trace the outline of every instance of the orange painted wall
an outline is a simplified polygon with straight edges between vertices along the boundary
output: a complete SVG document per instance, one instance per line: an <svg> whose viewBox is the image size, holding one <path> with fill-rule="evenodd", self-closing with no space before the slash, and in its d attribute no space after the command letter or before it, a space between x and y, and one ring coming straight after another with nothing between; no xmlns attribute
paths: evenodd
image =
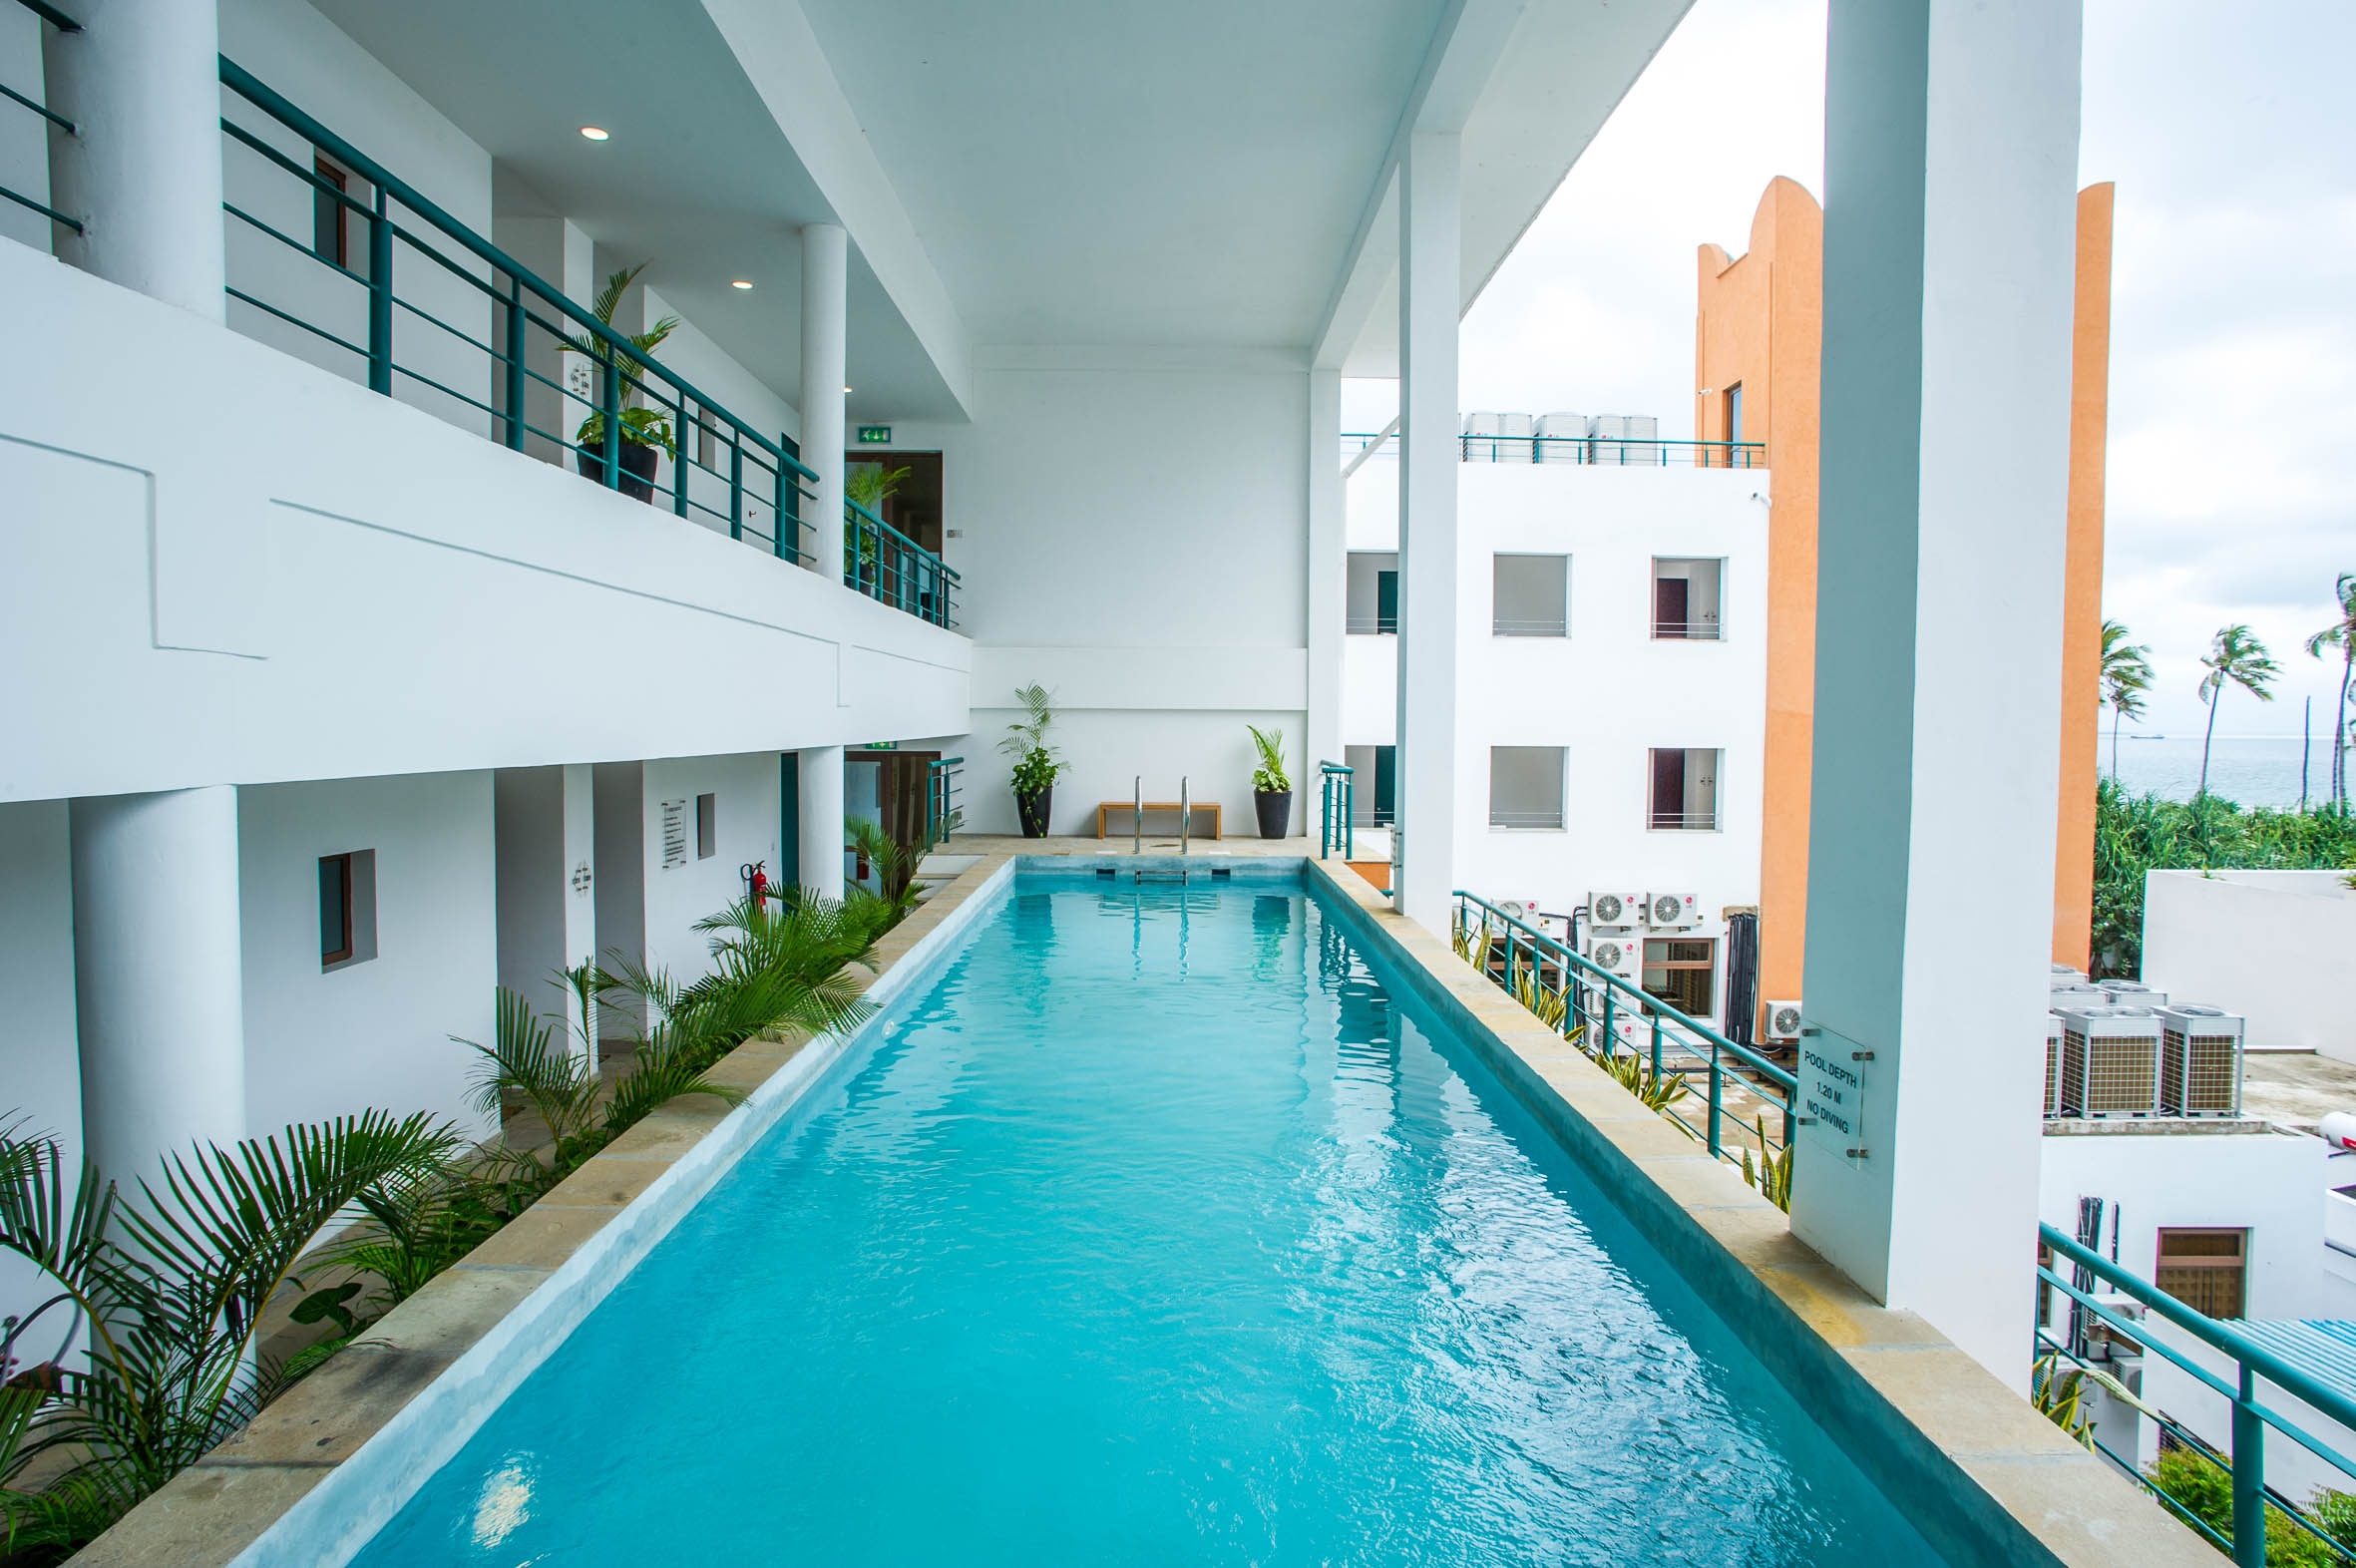
<svg viewBox="0 0 2356 1568"><path fill-rule="evenodd" d="M1741 385L1744 440L1763 443L1773 497L1768 519L1768 612L1759 994L1762 1001L1799 997L1804 965L1813 696L1822 295L1822 211L1799 184L1779 177L1768 184L1755 214L1748 253L1733 259L1715 243L1699 246L1696 348L1696 436L1706 442L1728 440L1727 389ZM2113 187L2106 183L2080 194L2065 605L2063 745L2053 949L2057 961L2084 968L2090 943L2107 395Z"/></svg>
<svg viewBox="0 0 2356 1568"><path fill-rule="evenodd" d="M2079 193L2078 210L2062 708L2060 797L2052 948L2053 960L2084 971L2091 955L2096 795L2099 761L2100 674L2112 250L2115 185L2104 182Z"/></svg>
<svg viewBox="0 0 2356 1568"><path fill-rule="evenodd" d="M1796 182L1779 177L1769 184L1756 211L1747 254L1733 261L1716 244L1699 247L1696 437L1704 441L1728 440L1726 390L1740 383L1744 440L1763 443L1772 491L1767 520L1768 588L1764 828L1761 877L1761 1000L1794 998L1801 995L1807 893L1809 774L1812 743L1823 213L1814 198Z"/></svg>

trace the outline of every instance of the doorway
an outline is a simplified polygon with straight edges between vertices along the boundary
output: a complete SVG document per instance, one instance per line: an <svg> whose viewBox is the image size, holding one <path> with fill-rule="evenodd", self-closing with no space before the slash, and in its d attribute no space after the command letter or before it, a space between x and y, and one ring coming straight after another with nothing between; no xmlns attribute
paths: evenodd
<svg viewBox="0 0 2356 1568"><path fill-rule="evenodd" d="M940 452L882 451L870 448L845 451L846 474L860 466L881 466L887 471L907 469L879 512L880 519L922 549L941 556L944 537L943 478L943 456Z"/></svg>

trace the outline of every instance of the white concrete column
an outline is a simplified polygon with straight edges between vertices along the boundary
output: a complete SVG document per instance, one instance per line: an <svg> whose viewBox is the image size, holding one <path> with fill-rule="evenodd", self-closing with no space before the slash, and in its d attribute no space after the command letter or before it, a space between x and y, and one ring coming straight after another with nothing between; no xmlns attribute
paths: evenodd
<svg viewBox="0 0 2356 1568"><path fill-rule="evenodd" d="M226 1147L246 1133L237 791L227 785L168 792L78 799L70 807L76 989L85 1150L106 1174L133 1191L138 1178L156 1179L166 1153L186 1153L198 1139Z"/></svg>
<svg viewBox="0 0 2356 1568"><path fill-rule="evenodd" d="M1798 1135L1793 1231L1879 1300L1917 1313L2016 1385L2027 1376L2057 787L2061 626L2066 531L2081 18L2078 0L1832 0L1829 25L1819 559L1807 944L1801 1089L1819 1107Z"/></svg>
<svg viewBox="0 0 2356 1568"><path fill-rule="evenodd" d="M797 767L800 874L801 885L831 899L840 899L844 892L845 811L844 806L844 750L842 746L801 748Z"/></svg>
<svg viewBox="0 0 2356 1568"><path fill-rule="evenodd" d="M1341 718L1347 579L1346 502L1340 459L1340 370L1311 369L1308 379L1308 435L1309 439L1307 616L1308 653L1307 730L1302 776L1295 781L1304 830L1313 835L1319 831L1319 762L1344 762Z"/></svg>
<svg viewBox="0 0 2356 1568"><path fill-rule="evenodd" d="M801 461L818 475L817 496L804 516L814 527L803 531L803 547L814 554L812 569L831 582L842 582L844 563L844 480L845 388L847 373L847 235L843 228L830 224L809 224L802 228L803 252L801 340ZM841 826L839 810L834 828L838 835ZM835 795L839 807L839 777Z"/></svg>
<svg viewBox="0 0 2356 1568"><path fill-rule="evenodd" d="M225 319L218 24L215 0L86 0L72 9L83 28L75 34L51 34L43 52L51 108L76 124L79 135L50 137L52 205L85 223L82 236L59 229L59 257L107 279L217 321Z"/></svg>
<svg viewBox="0 0 2356 1568"><path fill-rule="evenodd" d="M1393 900L1400 911L1435 931L1445 930L1456 863L1457 642L1458 329L1460 314L1460 151L1454 135L1411 135L1400 172L1400 324L1399 588L1396 781Z"/></svg>

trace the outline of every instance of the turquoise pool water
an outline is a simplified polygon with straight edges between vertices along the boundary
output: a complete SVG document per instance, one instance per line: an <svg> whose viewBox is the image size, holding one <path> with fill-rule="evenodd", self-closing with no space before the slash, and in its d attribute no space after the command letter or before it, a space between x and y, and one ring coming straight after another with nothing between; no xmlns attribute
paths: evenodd
<svg viewBox="0 0 2356 1568"><path fill-rule="evenodd" d="M1295 880L1175 887L1026 872L959 954L716 1187L424 1486L357 1559L367 1565L1073 1564L1933 1563L1924 1542L1472 1056L1432 1026Z"/></svg>

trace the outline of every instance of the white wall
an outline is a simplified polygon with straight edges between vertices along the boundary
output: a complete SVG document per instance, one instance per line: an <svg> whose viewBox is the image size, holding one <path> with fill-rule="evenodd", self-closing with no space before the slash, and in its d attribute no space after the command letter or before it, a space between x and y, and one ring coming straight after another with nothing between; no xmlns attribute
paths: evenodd
<svg viewBox="0 0 2356 1568"><path fill-rule="evenodd" d="M73 945L73 906L66 802L0 803L0 995L6 995L10 1024L0 1039L0 1129L20 1121L19 1134L56 1136L77 1163L81 1144L80 1097Z"/></svg>
<svg viewBox="0 0 2356 1568"><path fill-rule="evenodd" d="M708 973L710 936L693 930L693 923L718 912L745 894L739 867L756 860L778 865L780 816L778 755L768 753L647 760L642 767L643 943L648 965L663 968L683 984ZM666 866L662 836L662 802L683 801L684 861ZM704 792L716 795L716 848L709 858L698 858L694 799Z"/></svg>
<svg viewBox="0 0 2356 1568"><path fill-rule="evenodd" d="M1706 922L1693 936L1724 939L1723 909L1758 904L1765 707L1767 472L1474 463L1459 466L1460 730L1457 861L1461 885L1490 897L1530 901L1565 914L1598 888L1697 894ZM1562 746L1569 753L1563 830L1490 828L1489 747ZM1494 636L1492 558L1498 554L1569 555L1569 637ZM1651 635L1655 557L1724 559L1725 640L1654 639ZM1721 749L1717 832L1649 829L1650 749L1659 746ZM1356 634L1345 647L1344 740L1352 746L1393 743L1396 638ZM1348 482L1352 549L1381 551L1395 544L1396 462L1377 456ZM1360 778L1361 803L1372 800L1372 777Z"/></svg>
<svg viewBox="0 0 2356 1568"><path fill-rule="evenodd" d="M2356 949L2356 891L2347 887L2347 873L2335 871L2151 871L2147 877L2142 970L2143 980L2176 999L2211 1004L2245 1016L2248 1045L2309 1049L2343 1061L2356 1062L2356 1009L2349 1005L2344 979Z"/></svg>
<svg viewBox="0 0 2356 1568"><path fill-rule="evenodd" d="M0 381L0 531L10 566L0 577L0 663L47 673L0 693L0 799L35 799L177 787L758 750L966 730L970 649L965 639L661 512L505 449L178 310L14 246L0 246L0 291L21 305L16 350L55 373Z"/></svg>
<svg viewBox="0 0 2356 1568"><path fill-rule="evenodd" d="M1221 803L1228 833L1252 831L1250 722L1284 729L1296 796L1293 830L1301 832L1307 695L1307 369L1281 354L1159 355L1139 350L998 352L977 376L977 419L967 427L895 424L894 449L943 451L947 564L962 574L959 617L977 645L966 806L970 831L1015 831L1006 760L995 753L1017 687L1035 681L1055 692L1059 717L1054 738L1075 769L1055 786L1054 832L1093 832L1096 802L1128 799L1141 772L1150 797L1175 799L1183 776L1197 799ZM863 740L942 732L937 728L877 731Z"/></svg>
<svg viewBox="0 0 2356 1568"><path fill-rule="evenodd" d="M476 1054L450 1036L489 1043L498 971L492 777L479 771L249 787L238 791L238 820L248 1127L258 1137L287 1125L380 1108L404 1114L427 1109L483 1137L493 1124L467 1104L467 1082ZM321 972L318 898L318 858L357 850L375 851L376 958Z"/></svg>

